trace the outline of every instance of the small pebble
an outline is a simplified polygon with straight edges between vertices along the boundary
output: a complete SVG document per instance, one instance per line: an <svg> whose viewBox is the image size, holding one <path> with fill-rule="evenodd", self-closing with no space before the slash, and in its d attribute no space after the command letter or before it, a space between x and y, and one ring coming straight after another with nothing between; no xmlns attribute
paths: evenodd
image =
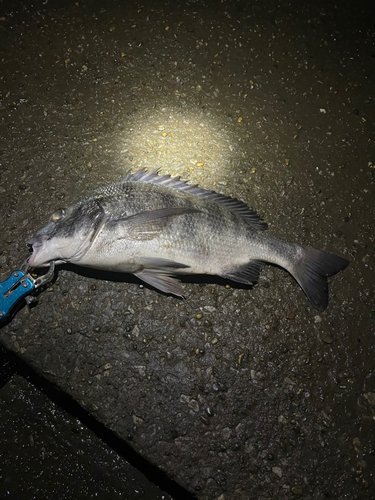
<svg viewBox="0 0 375 500"><path fill-rule="evenodd" d="M214 415L213 410L211 407L206 407L206 412L209 417L212 417Z"/></svg>
<svg viewBox="0 0 375 500"><path fill-rule="evenodd" d="M291 492L295 495L302 495L303 491L302 490L302 486L298 485L299 486L295 486L291 488Z"/></svg>
<svg viewBox="0 0 375 500"><path fill-rule="evenodd" d="M140 425L145 421L142 418L137 416L138 415L133 414L132 417L133 423L136 425Z"/></svg>
<svg viewBox="0 0 375 500"><path fill-rule="evenodd" d="M273 467L272 470L274 473L275 474L280 478L282 477L282 471L280 467Z"/></svg>
<svg viewBox="0 0 375 500"><path fill-rule="evenodd" d="M194 412L198 412L199 410L199 405L197 401L193 399L191 399L188 403L188 407L192 409Z"/></svg>
<svg viewBox="0 0 375 500"><path fill-rule="evenodd" d="M375 406L375 392L366 392L368 393L364 393L364 396L367 401L371 406Z"/></svg>

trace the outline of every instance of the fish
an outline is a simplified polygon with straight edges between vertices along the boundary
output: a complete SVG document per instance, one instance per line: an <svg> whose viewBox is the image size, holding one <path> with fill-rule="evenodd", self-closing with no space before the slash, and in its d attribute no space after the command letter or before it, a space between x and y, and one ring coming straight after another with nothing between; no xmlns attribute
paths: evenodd
<svg viewBox="0 0 375 500"><path fill-rule="evenodd" d="M216 275L231 281L251 286L255 284L266 264L280 266L291 274L300 286L312 306L319 311L325 310L328 304L328 278L345 269L350 264L348 260L340 256L276 238L266 231L268 227L257 213L240 200L187 183L180 178L160 174L158 169L149 171L144 168L134 173L130 171L118 182L98 189L74 205L54 211L48 223L26 242L31 252L28 263L29 269L47 266L52 262L58 264L69 263L101 270L122 273L130 273L149 285L162 292L184 298L184 291L178 276L183 275Z"/></svg>

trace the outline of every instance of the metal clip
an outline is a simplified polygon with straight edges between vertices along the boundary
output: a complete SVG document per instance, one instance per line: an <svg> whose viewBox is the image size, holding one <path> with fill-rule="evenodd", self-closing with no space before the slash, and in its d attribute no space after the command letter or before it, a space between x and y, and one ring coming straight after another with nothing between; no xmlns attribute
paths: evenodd
<svg viewBox="0 0 375 500"><path fill-rule="evenodd" d="M49 283L53 278L55 270L55 262L51 260L49 270L43 275L34 280L34 284L36 290L37 289L41 286Z"/></svg>
<svg viewBox="0 0 375 500"><path fill-rule="evenodd" d="M23 270L19 270L13 271L9 278L5 281L0 283L0 320L3 320L9 317L11 311L15 304L23 298L25 298L28 304L33 301L33 297L26 297L41 286L50 282L54 275L55 265L53 260L47 273L35 279L28 273ZM26 263L21 267L25 267Z"/></svg>

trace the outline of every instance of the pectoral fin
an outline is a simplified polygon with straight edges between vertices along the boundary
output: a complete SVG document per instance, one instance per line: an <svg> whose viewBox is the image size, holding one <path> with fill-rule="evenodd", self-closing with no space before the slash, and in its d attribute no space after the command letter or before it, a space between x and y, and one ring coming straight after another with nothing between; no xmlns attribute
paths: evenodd
<svg viewBox="0 0 375 500"><path fill-rule="evenodd" d="M158 236L167 225L170 218L191 213L201 212L197 209L186 207L176 207L174 208L166 208L143 212L121 219L112 222L115 226L115 231L118 239L129 239L141 241L150 240Z"/></svg>

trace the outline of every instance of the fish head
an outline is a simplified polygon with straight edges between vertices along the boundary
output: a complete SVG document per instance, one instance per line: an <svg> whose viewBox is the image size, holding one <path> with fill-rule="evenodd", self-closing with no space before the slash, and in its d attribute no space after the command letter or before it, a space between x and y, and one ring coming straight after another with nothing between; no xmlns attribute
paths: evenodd
<svg viewBox="0 0 375 500"><path fill-rule="evenodd" d="M57 264L69 262L77 263L88 250L91 246L94 240L104 223L105 215L103 208L97 200L90 200L79 204L58 210L52 214L47 225L40 229L35 236L25 242L33 250L28 262L29 268L46 267L52 260Z"/></svg>

